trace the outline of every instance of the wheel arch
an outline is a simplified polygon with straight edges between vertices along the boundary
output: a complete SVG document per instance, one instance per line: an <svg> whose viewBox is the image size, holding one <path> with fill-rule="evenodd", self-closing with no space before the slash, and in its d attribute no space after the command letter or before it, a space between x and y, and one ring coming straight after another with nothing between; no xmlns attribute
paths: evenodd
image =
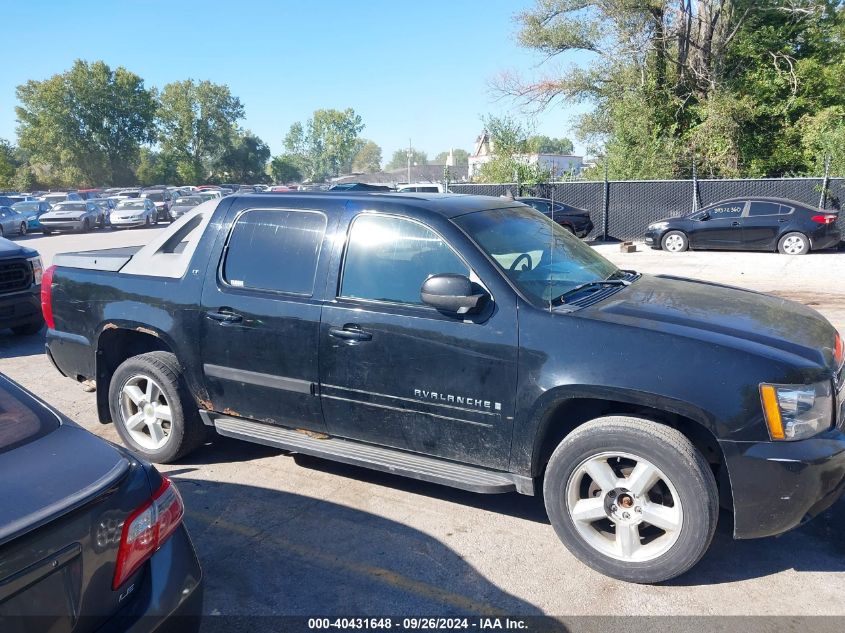
<svg viewBox="0 0 845 633"><path fill-rule="evenodd" d="M108 401L109 386L113 375L118 366L128 358L152 351L165 351L175 354L175 347L166 335L156 329L136 324L111 322L105 324L100 330L96 340L95 366L97 389L96 394L98 418L103 425L112 422Z"/></svg>
<svg viewBox="0 0 845 633"><path fill-rule="evenodd" d="M595 418L611 415L625 415L647 419L676 429L689 439L712 467L719 487L722 504L733 510L730 481L725 456L715 434L711 415L688 404L658 396L620 390L602 390L598 392L588 388L555 394L544 402L535 415L537 431L531 455L530 472L532 477L541 477L553 451L564 438L581 425Z"/></svg>

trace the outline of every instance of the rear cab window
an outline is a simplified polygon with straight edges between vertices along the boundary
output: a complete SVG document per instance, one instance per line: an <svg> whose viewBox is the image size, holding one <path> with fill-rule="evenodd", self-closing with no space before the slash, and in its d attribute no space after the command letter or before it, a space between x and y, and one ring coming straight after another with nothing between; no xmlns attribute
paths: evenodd
<svg viewBox="0 0 845 633"><path fill-rule="evenodd" d="M222 280L230 287L313 296L317 265L327 225L327 216L320 211L302 210L250 209L241 213L236 219L224 250L221 273Z"/></svg>

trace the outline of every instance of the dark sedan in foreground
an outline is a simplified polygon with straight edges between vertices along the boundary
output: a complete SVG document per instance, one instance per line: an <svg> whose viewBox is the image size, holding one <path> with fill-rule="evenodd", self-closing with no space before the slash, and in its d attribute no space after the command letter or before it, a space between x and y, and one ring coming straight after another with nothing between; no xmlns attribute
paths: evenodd
<svg viewBox="0 0 845 633"><path fill-rule="evenodd" d="M645 242L653 248L673 252L681 252L691 249L774 251L791 255L805 254L811 251L836 247L841 239L841 232L837 227L838 214L791 200L775 198L738 198L718 202L685 216L666 219L650 224L645 235Z"/></svg>
<svg viewBox="0 0 845 633"><path fill-rule="evenodd" d="M546 215L578 237L585 237L595 228L588 211L550 199L533 197L516 197L516 201L526 204Z"/></svg>
<svg viewBox="0 0 845 633"><path fill-rule="evenodd" d="M202 574L192 543L182 523L184 508L180 494L172 482L155 469L124 450L100 439L59 415L35 397L0 374L0 596L0 629L6 633L53 631L197 631L202 601Z"/></svg>

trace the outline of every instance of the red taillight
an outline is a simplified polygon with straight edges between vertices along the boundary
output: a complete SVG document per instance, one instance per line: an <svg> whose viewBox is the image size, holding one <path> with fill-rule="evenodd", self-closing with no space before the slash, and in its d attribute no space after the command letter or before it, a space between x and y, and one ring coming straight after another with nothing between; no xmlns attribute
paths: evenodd
<svg viewBox="0 0 845 633"><path fill-rule="evenodd" d="M50 266L43 272L41 280L41 307L44 320L49 329L54 329L55 325L52 308L52 283L55 266Z"/></svg>
<svg viewBox="0 0 845 633"><path fill-rule="evenodd" d="M156 551L181 523L184 513L184 506L179 492L167 477L163 477L162 484L153 497L133 512L124 522L112 586L116 590Z"/></svg>
<svg viewBox="0 0 845 633"><path fill-rule="evenodd" d="M838 215L831 215L827 214L823 215L819 214L820 215L815 215L811 217L812 221L818 223L827 225L836 222Z"/></svg>
<svg viewBox="0 0 845 633"><path fill-rule="evenodd" d="M845 358L845 344L840 334L837 332L835 337L834 346L834 358L836 366L840 366L843 362L843 358Z"/></svg>

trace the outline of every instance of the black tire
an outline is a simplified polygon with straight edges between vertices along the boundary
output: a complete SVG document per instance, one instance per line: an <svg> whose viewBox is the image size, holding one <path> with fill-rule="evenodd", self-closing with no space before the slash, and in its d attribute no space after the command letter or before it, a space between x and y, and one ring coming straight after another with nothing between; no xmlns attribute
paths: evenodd
<svg viewBox="0 0 845 633"><path fill-rule="evenodd" d="M645 419L621 416L609 416L590 421L569 434L554 451L546 469L543 492L548 515L557 534L573 555L590 567L608 576L633 583L657 583L677 577L692 568L707 551L716 529L719 507L716 481L708 463L687 438L677 430ZM608 555L591 545L578 529L570 513L567 492L570 481L587 461L602 454L617 452L634 455L649 462L663 472L677 491L682 519L676 538L663 553L649 560L627 561ZM651 487L644 496L632 502L645 508L657 486L665 485L659 482ZM617 523L591 518L600 529L604 524L615 533ZM643 523L643 530L655 530L647 523ZM603 490L590 495L601 498ZM636 532L642 545L642 537L637 526Z"/></svg>
<svg viewBox="0 0 845 633"><path fill-rule="evenodd" d="M811 249L811 245L809 240L803 233L797 232L790 232L781 237L778 243L778 252L782 254L797 255L803 255L809 253ZM796 251L794 245L800 244L800 250Z"/></svg>
<svg viewBox="0 0 845 633"><path fill-rule="evenodd" d="M145 227L149 227L151 224L151 220L149 214L145 219Z"/></svg>
<svg viewBox="0 0 845 633"><path fill-rule="evenodd" d="M569 225L565 224L560 225L570 233L574 235L575 235L575 231L573 227Z"/></svg>
<svg viewBox="0 0 845 633"><path fill-rule="evenodd" d="M88 218L85 218L83 222L82 229L80 230L84 233L86 233L90 232L91 228L90 226L90 222Z"/></svg>
<svg viewBox="0 0 845 633"><path fill-rule="evenodd" d="M688 250L689 246L689 240L684 232L676 230L670 230L661 238L661 246L662 250L670 252L684 252ZM671 236L671 242L676 242L680 237L679 245L681 246L675 247L670 243L668 248L667 246L667 242Z"/></svg>
<svg viewBox="0 0 845 633"><path fill-rule="evenodd" d="M159 463L169 463L180 459L200 446L207 437L206 429L199 416L197 407L189 393L178 361L172 353L161 351L155 351L132 357L123 362L113 374L109 387L109 405L112 419L123 442L128 448L148 461ZM160 386L171 412L171 423L167 440L161 448L153 450L144 447L134 440L126 427L121 406L122 390L128 381L139 376L149 376Z"/></svg>
<svg viewBox="0 0 845 633"><path fill-rule="evenodd" d="M41 231L43 235L51 235L52 232L51 231L46 229L42 229Z"/></svg>
<svg viewBox="0 0 845 633"><path fill-rule="evenodd" d="M14 334L20 336L28 336L38 334L41 330L44 324L43 319L39 318L38 320L27 324L11 328Z"/></svg>
<svg viewBox="0 0 845 633"><path fill-rule="evenodd" d="M4 237L4 233L3 228L4 227L0 226L0 238Z"/></svg>
<svg viewBox="0 0 845 633"><path fill-rule="evenodd" d="M27 233L27 227L26 222L22 222L19 228L19 232L20 236L25 236Z"/></svg>

